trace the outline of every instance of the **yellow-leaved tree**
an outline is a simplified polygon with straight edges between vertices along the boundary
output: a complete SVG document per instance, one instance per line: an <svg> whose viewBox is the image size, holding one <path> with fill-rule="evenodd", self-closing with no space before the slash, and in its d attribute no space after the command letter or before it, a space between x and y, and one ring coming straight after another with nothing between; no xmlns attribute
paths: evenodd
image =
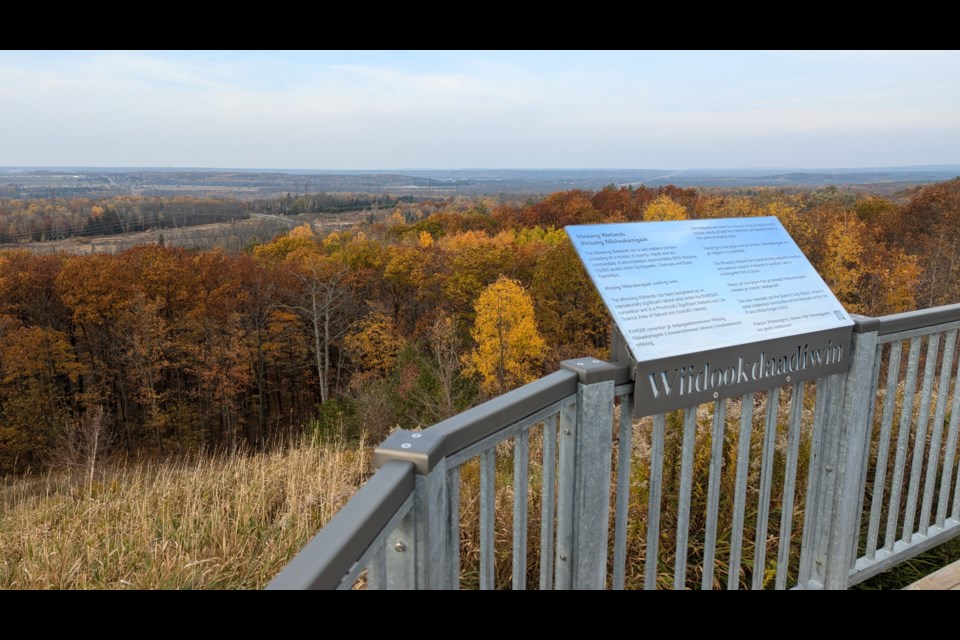
<svg viewBox="0 0 960 640"><path fill-rule="evenodd" d="M403 346L402 339L398 336L392 317L380 310L375 310L356 324L354 331L343 338L344 346L355 362L359 370L356 376L358 383L366 383L372 378L385 376L391 372L396 362L398 354Z"/></svg>
<svg viewBox="0 0 960 640"><path fill-rule="evenodd" d="M643 221L659 221L682 220L687 219L687 211L685 207L666 195L661 195L654 200L646 207L643 217Z"/></svg>
<svg viewBox="0 0 960 640"><path fill-rule="evenodd" d="M827 236L826 247L826 258L820 266L821 275L848 312L861 314L864 310L861 304L861 280L866 272L864 262L865 240L867 236L867 225L858 219L852 218L840 220Z"/></svg>
<svg viewBox="0 0 960 640"><path fill-rule="evenodd" d="M479 376L482 390L487 393L501 393L514 387L535 380L535 369L544 357L545 344L537 329L532 299L518 281L503 276L485 288L474 304L476 316L471 334L476 344L475 349L464 357L467 373Z"/></svg>

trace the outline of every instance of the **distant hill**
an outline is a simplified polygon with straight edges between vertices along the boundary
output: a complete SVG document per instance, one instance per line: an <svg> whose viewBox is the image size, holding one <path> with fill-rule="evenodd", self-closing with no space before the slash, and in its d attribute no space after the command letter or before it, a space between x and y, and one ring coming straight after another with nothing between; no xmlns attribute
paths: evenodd
<svg viewBox="0 0 960 640"><path fill-rule="evenodd" d="M245 198L273 197L277 195L325 192L402 193L423 197L461 194L542 193L573 189L599 189L608 184L657 187L669 184L685 187L717 187L724 188L775 187L816 188L826 186L862 186L880 190L937 182L960 176L960 164L864 168L827 168L659 169L406 169L397 171L272 169L59 167L0 167L0 196L13 198L95 196L124 194L226 196Z"/></svg>

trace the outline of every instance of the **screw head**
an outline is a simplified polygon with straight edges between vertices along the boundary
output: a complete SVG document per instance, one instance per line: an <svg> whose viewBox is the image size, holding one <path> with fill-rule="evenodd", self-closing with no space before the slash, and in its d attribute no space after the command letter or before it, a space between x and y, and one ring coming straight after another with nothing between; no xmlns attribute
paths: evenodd
<svg viewBox="0 0 960 640"><path fill-rule="evenodd" d="M788 382L791 382L792 378L792 377L788 375L785 379L787 383Z"/></svg>
<svg viewBox="0 0 960 640"><path fill-rule="evenodd" d="M407 449L412 448L412 444L410 443L403 443L399 446L402 448Z"/></svg>
<svg viewBox="0 0 960 640"><path fill-rule="evenodd" d="M403 552L406 550L406 546L404 542L402 541L397 541L394 546L395 551L398 552Z"/></svg>
<svg viewBox="0 0 960 640"><path fill-rule="evenodd" d="M418 438L422 437L422 433L418 433L413 433L411 434L411 438Z"/></svg>

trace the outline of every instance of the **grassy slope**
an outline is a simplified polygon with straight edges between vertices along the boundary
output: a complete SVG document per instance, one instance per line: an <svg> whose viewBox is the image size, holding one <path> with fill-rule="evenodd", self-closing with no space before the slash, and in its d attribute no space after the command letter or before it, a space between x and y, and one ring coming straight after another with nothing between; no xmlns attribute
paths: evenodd
<svg viewBox="0 0 960 640"><path fill-rule="evenodd" d="M364 447L345 448L304 445L286 452L206 459L201 462L120 466L102 471L92 483L78 476L52 475L44 478L6 482L0 490L0 589L191 589L253 589L263 587L357 489L368 473L369 461Z"/></svg>

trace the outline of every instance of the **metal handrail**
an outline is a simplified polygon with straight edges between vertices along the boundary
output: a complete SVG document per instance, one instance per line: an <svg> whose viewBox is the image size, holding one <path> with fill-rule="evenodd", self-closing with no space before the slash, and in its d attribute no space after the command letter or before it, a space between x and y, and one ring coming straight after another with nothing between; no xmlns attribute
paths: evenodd
<svg viewBox="0 0 960 640"><path fill-rule="evenodd" d="M888 315L876 319L880 323L878 332L881 336L953 322L960 321L960 304L949 305Z"/></svg>
<svg viewBox="0 0 960 640"><path fill-rule="evenodd" d="M441 459L476 442L521 419L541 408L576 392L577 376L574 372L562 370L506 393L440 422L422 431L396 430L374 451L373 463L378 467L389 460L405 459L415 464L417 473L426 474Z"/></svg>
<svg viewBox="0 0 960 640"><path fill-rule="evenodd" d="M386 463L375 473L333 518L285 567L266 587L272 590L335 589L379 535L414 491L414 469L411 463L395 460Z"/></svg>

